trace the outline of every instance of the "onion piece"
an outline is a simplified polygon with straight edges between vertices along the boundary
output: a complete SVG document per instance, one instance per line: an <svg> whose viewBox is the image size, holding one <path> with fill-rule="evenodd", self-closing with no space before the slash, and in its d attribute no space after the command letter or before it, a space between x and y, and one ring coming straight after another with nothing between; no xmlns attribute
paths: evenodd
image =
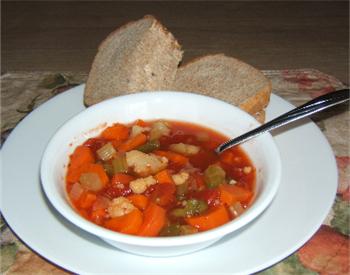
<svg viewBox="0 0 350 275"><path fill-rule="evenodd" d="M70 196L72 200L79 200L80 197L84 191L84 190L80 184L80 183L77 182L73 184L69 193Z"/></svg>

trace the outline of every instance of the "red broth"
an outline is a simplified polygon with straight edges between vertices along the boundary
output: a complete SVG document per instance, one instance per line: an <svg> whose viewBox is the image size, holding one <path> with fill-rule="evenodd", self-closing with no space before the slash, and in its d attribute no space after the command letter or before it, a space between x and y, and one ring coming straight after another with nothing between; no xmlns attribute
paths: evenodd
<svg viewBox="0 0 350 275"><path fill-rule="evenodd" d="M75 149L70 158L66 178L67 193L75 209L87 220L114 231L141 236L179 236L209 230L231 221L243 213L252 202L254 197L256 173L251 161L244 151L238 146L226 151L219 156L213 150L228 138L215 131L199 125L176 121L148 121L139 120L126 125L117 123L105 129L99 136L89 139Z"/></svg>

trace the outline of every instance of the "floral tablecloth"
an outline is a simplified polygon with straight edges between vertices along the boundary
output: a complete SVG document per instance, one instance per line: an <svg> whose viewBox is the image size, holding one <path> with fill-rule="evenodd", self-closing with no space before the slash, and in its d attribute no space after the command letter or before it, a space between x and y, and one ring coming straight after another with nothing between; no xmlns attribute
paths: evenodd
<svg viewBox="0 0 350 275"><path fill-rule="evenodd" d="M302 247L292 255L261 273L266 275L275 274L350 274L350 244L349 240L350 230L350 167L349 144L349 111L346 106L341 112L338 108L334 108L313 118L329 141L336 157L339 173L337 196L333 206L323 224L312 238ZM78 84L85 82L87 75L83 73L25 72L4 73L1 77L1 144L5 141L8 135L21 119L38 106L54 96ZM312 69L264 71L265 75L271 80L273 87L273 92L294 104L299 105L317 96L345 87L342 83L333 77ZM33 252L14 235L4 221L1 219L0 253L1 267L0 272L4 274L67 274L67 272L51 264Z"/></svg>

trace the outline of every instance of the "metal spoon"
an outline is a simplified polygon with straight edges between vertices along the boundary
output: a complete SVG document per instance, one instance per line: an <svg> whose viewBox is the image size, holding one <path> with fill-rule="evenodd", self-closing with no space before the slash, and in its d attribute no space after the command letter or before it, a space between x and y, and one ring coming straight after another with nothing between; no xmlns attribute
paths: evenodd
<svg viewBox="0 0 350 275"><path fill-rule="evenodd" d="M349 89L343 89L320 96L280 116L240 136L226 142L218 146L214 151L219 154L227 149L247 141L261 134L266 132L280 127L289 123L311 115L338 104L344 103L350 99Z"/></svg>

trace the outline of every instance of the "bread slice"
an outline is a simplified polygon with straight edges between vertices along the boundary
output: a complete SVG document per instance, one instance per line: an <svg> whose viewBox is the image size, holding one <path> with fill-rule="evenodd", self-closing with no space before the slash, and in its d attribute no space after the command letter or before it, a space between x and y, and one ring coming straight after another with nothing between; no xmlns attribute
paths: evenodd
<svg viewBox="0 0 350 275"><path fill-rule="evenodd" d="M124 94L150 90L159 90L166 89L173 83L178 65L182 57L182 52L179 44L172 34L155 18L149 14L142 18L142 19L128 23L113 32L102 42L94 59L87 81L84 93L84 101L85 105L89 106L109 98Z"/></svg>
<svg viewBox="0 0 350 275"><path fill-rule="evenodd" d="M262 112L269 102L271 91L271 82L264 76L262 72L247 64L237 59L220 54L214 55L209 55L198 58L184 65L180 66L177 71L175 80L172 89L179 91L194 92L214 97L230 103L241 108L252 115L256 115L260 121L265 118Z"/></svg>

